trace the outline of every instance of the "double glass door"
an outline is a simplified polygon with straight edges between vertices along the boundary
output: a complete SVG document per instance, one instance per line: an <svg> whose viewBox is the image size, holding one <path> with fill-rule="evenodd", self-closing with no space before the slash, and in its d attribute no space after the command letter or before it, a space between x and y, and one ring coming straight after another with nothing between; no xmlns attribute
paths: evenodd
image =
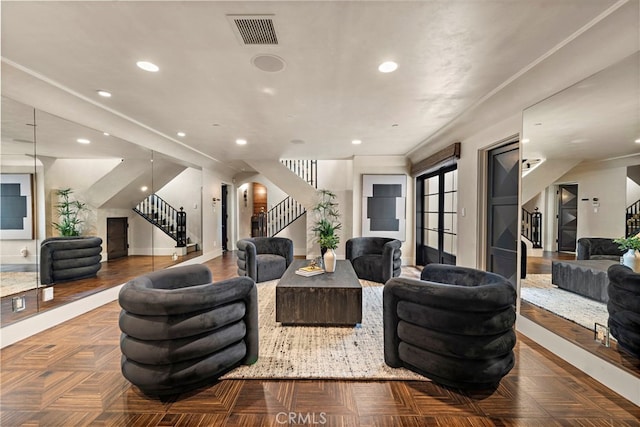
<svg viewBox="0 0 640 427"><path fill-rule="evenodd" d="M422 266L432 263L456 265L457 238L457 166L453 165L425 175L418 177L416 183L416 205L417 209L416 216L416 264Z"/></svg>

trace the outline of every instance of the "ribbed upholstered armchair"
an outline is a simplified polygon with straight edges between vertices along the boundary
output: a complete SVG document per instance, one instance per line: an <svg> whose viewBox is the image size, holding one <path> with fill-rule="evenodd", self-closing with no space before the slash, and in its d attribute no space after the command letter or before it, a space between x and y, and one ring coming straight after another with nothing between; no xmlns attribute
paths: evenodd
<svg viewBox="0 0 640 427"><path fill-rule="evenodd" d="M256 283L279 279L284 273L293 260L293 241L287 238L271 237L257 237L241 239L237 242L238 254L237 264L238 268L237 272L239 276L247 276L253 279Z"/></svg>
<svg viewBox="0 0 640 427"><path fill-rule="evenodd" d="M516 336L514 331L516 292L515 287L500 275L469 268L438 264L430 264L423 269L420 280L401 277L391 279L385 284L383 294L384 348L385 363L392 367L404 367L427 377L442 385L464 389L480 389L496 387L503 376L511 370L514 364L513 348L516 342Z"/></svg>
<svg viewBox="0 0 640 427"><path fill-rule="evenodd" d="M40 246L40 280L42 285L47 285L59 282L75 280L84 278L95 277L101 268L102 239L98 237L91 237L71 236L69 237L54 237L43 240Z"/></svg>
<svg viewBox="0 0 640 427"><path fill-rule="evenodd" d="M618 346L637 358L640 358L640 274L634 272L628 267L623 265L615 264L608 268L609 282L608 289L609 300L607 304L608 314L609 312L608 325L612 335L618 342Z"/></svg>
<svg viewBox="0 0 640 427"><path fill-rule="evenodd" d="M212 274L206 266L198 264L157 271L135 278L124 285L119 294L119 303L122 308L119 324L121 330L122 372L125 378L149 395L163 395L180 393L209 383L240 364L252 364L258 360L258 322L257 291L254 281L247 277L239 277L212 283Z"/></svg>
<svg viewBox="0 0 640 427"><path fill-rule="evenodd" d="M377 237L358 237L347 240L345 253L346 259L350 260L358 278L380 283L384 283L392 277L398 277L401 273L401 242L396 239Z"/></svg>
<svg viewBox="0 0 640 427"><path fill-rule="evenodd" d="M625 251L619 248L618 244L614 243L614 239L610 238L583 237L577 240L577 254L576 259L581 260L610 260L619 261Z"/></svg>

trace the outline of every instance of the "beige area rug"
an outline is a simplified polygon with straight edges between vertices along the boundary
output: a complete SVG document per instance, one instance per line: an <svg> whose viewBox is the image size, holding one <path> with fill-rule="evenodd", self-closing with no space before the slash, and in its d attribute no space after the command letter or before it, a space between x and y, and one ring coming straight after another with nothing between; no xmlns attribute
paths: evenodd
<svg viewBox="0 0 640 427"><path fill-rule="evenodd" d="M527 274L527 277L521 281L521 297L522 299L593 331L595 322L606 325L608 318L608 312L605 303L599 302L559 288L551 283L551 274Z"/></svg>
<svg viewBox="0 0 640 427"><path fill-rule="evenodd" d="M277 281L258 283L259 315L259 360L253 365L240 367L225 375L223 379L338 379L361 380L411 380L428 381L428 379L403 368L395 369L387 366L384 361L383 342L383 320L382 295L383 285L371 282L361 281L363 288L363 317L362 324L355 327L327 327L283 326L275 321L275 288Z"/></svg>
<svg viewBox="0 0 640 427"><path fill-rule="evenodd" d="M38 272L0 272L0 297L21 293L36 288L38 284Z"/></svg>

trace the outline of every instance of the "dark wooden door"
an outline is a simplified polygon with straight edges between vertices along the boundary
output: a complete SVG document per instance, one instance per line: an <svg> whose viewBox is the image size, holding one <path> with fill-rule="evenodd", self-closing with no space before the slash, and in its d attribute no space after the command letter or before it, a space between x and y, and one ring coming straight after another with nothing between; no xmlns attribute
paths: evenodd
<svg viewBox="0 0 640 427"><path fill-rule="evenodd" d="M228 251L228 210L228 186L224 183L221 188L221 214L222 218L221 231L221 241L223 251Z"/></svg>
<svg viewBox="0 0 640 427"><path fill-rule="evenodd" d="M518 231L518 186L520 169L519 164L519 145L516 141L490 151L488 161L487 224L487 270L502 275L515 284L517 280L517 264L518 260L517 253Z"/></svg>
<svg viewBox="0 0 640 427"><path fill-rule="evenodd" d="M578 184L564 184L559 186L558 195L558 251L562 252L565 251L572 252L576 251L577 224L578 220Z"/></svg>
<svg viewBox="0 0 640 427"><path fill-rule="evenodd" d="M113 217L111 218L107 218L107 258L110 260L128 256L128 221L127 217Z"/></svg>

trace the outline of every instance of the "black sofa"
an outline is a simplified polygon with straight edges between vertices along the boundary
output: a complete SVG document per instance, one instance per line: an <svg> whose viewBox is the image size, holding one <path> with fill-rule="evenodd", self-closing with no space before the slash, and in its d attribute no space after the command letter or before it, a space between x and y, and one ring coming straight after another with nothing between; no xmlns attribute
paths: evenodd
<svg viewBox="0 0 640 427"><path fill-rule="evenodd" d="M180 393L210 383L238 365L255 363L258 358L258 312L256 283L248 277L239 277L212 283L211 271L205 265L197 264L156 271L136 278L126 283L119 293L119 303L122 308L119 325L122 332L120 345L122 353L121 369L125 378L149 395L163 395Z"/></svg>
<svg viewBox="0 0 640 427"><path fill-rule="evenodd" d="M237 242L238 255L237 264L238 267L237 272L239 276L247 276L253 279L256 283L279 279L284 273L293 260L293 241L287 238L275 237L257 237L241 239Z"/></svg>
<svg viewBox="0 0 640 427"><path fill-rule="evenodd" d="M609 279L609 284L607 289L609 297L607 307L609 315L608 324L611 334L618 342L618 346L636 358L640 358L640 274L634 272L628 267L623 265L615 264L608 268L607 272Z"/></svg>
<svg viewBox="0 0 640 427"><path fill-rule="evenodd" d="M577 250L576 259L581 260L610 260L619 261L625 251L619 248L618 244L614 243L614 239L610 238L584 237L577 240Z"/></svg>
<svg viewBox="0 0 640 427"><path fill-rule="evenodd" d="M44 285L49 285L55 283L80 279L84 278L95 277L101 268L102 239L98 237L78 237L55 237L45 239L40 246L40 282Z"/></svg>
<svg viewBox="0 0 640 427"><path fill-rule="evenodd" d="M514 327L515 319L516 289L507 279L497 274L469 268L438 264L429 264L422 271L421 280L400 277L391 279L385 284L383 292L384 356L386 364L392 367L404 367L425 376L442 385L463 389L486 389L498 387L499 381L515 366L513 348L516 342Z"/></svg>
<svg viewBox="0 0 640 427"><path fill-rule="evenodd" d="M347 260L350 260L358 278L380 283L384 283L392 277L398 277L401 273L401 242L396 239L377 237L358 237L347 240L345 247L345 255Z"/></svg>

